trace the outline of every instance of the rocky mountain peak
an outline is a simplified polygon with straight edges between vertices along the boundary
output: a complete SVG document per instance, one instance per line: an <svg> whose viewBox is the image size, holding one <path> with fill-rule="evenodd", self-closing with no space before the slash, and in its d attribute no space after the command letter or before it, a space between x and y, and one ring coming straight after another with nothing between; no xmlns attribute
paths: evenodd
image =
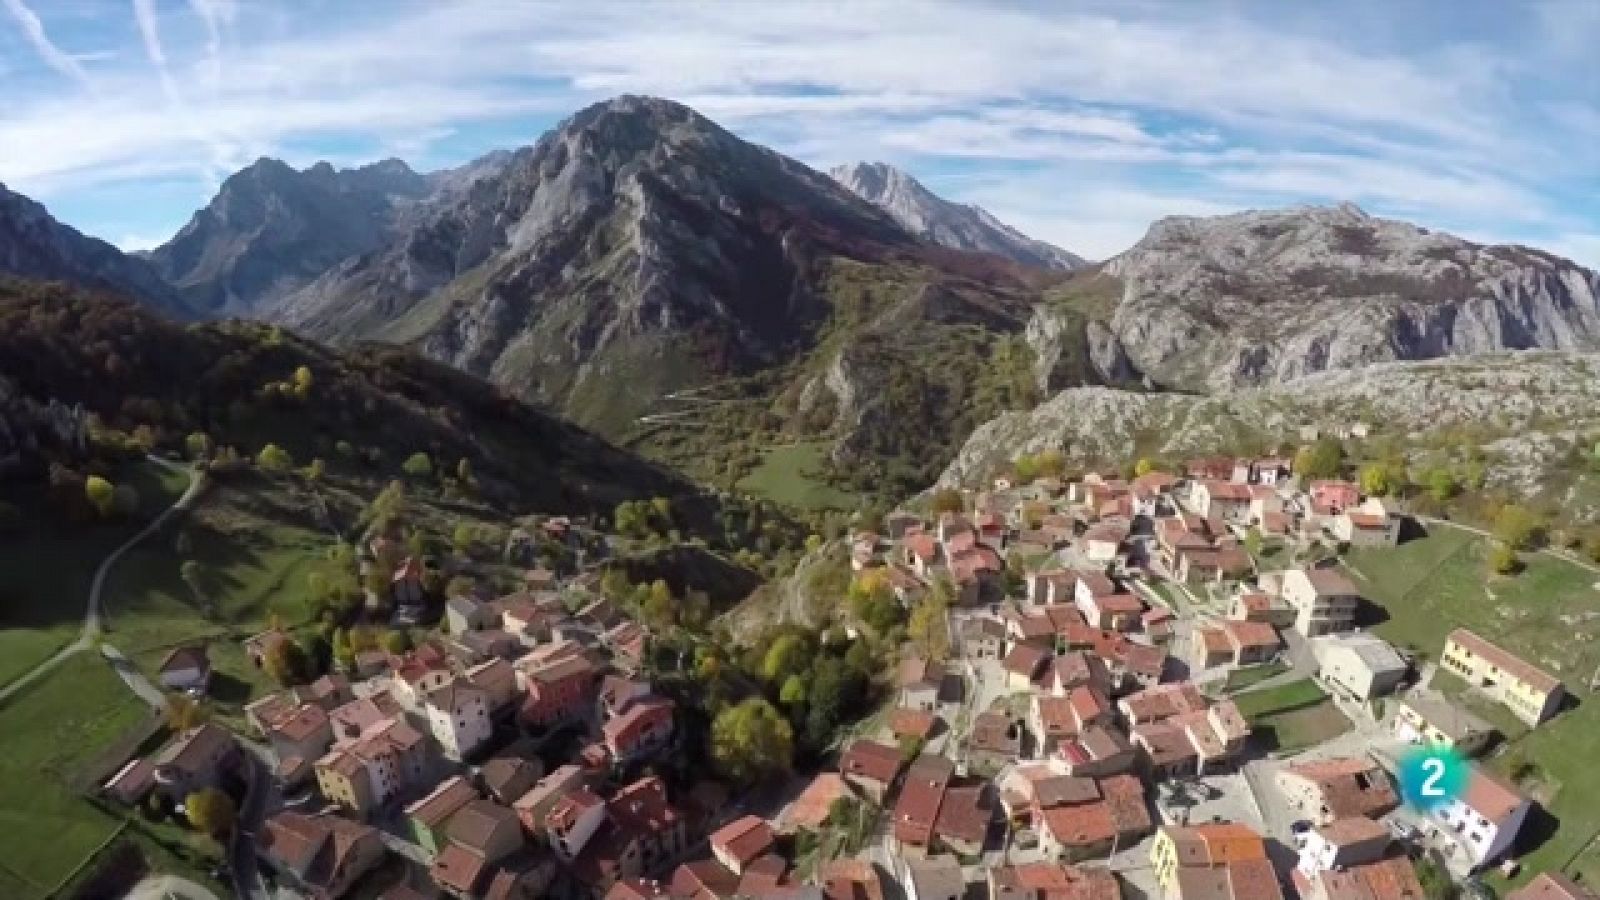
<svg viewBox="0 0 1600 900"><path fill-rule="evenodd" d="M835 166L828 174L857 195L886 211L908 231L927 241L956 249L995 254L1028 266L1070 271L1087 265L1083 259L1060 248L1028 237L1001 222L981 207L950 202L939 197L907 173L882 161Z"/></svg>
<svg viewBox="0 0 1600 900"><path fill-rule="evenodd" d="M151 253L150 259L162 274L198 307L218 313L251 314L260 311L346 258L375 249L386 241L403 212L433 191L429 180L395 158L352 169L337 169L325 160L298 171L282 160L264 157L227 179L209 204L193 216L174 238Z"/></svg>

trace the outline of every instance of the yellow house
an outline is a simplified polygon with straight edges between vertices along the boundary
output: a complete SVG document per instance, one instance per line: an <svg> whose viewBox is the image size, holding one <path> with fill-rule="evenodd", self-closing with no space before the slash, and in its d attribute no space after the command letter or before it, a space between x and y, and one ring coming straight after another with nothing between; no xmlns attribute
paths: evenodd
<svg viewBox="0 0 1600 900"><path fill-rule="evenodd" d="M1435 690L1414 691L1401 700L1393 724L1393 729L1398 737L1411 743L1450 748L1464 756L1473 756L1482 751L1493 737L1494 731L1489 723L1456 705Z"/></svg>
<svg viewBox="0 0 1600 900"><path fill-rule="evenodd" d="M1263 838L1247 826L1230 822L1213 822L1186 827L1167 826L1159 830L1150 849L1151 864L1164 897L1183 897L1187 893L1181 881L1188 880L1186 870L1209 870L1224 874L1232 892L1229 896L1257 898L1261 900L1281 900L1281 892L1277 891Z"/></svg>
<svg viewBox="0 0 1600 900"><path fill-rule="evenodd" d="M1440 662L1445 669L1485 692L1512 711L1519 718L1532 727L1555 715L1564 699L1564 688L1559 679L1513 655L1466 629L1456 629L1449 634Z"/></svg>
<svg viewBox="0 0 1600 900"><path fill-rule="evenodd" d="M334 749L316 762L315 771L319 790L327 800L359 815L364 815L373 805L371 782L365 762L354 754L342 749Z"/></svg>

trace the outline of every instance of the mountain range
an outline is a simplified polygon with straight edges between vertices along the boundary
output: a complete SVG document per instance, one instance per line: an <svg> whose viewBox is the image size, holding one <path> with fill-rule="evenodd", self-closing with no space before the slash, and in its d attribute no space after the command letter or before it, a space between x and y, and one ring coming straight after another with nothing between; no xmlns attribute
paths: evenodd
<svg viewBox="0 0 1600 900"><path fill-rule="evenodd" d="M579 111L530 146L495 153L450 172L420 174L396 159L342 172L322 163L301 171L267 158L234 175L172 240L140 260L70 230L18 195L0 195L0 270L126 293L174 317L235 315L266 319L336 347L375 341L403 344L708 479L734 478L775 443L824 439L839 473L865 491L898 491L931 482L978 425L1077 385L1211 392L1288 383L1334 369L1520 349L1600 349L1600 275L1529 247L1482 245L1339 205L1159 220L1133 248L1099 265L1016 232L981 209L942 200L905 173L880 163L840 166L825 174L732 134L686 107L663 99L622 96Z"/></svg>

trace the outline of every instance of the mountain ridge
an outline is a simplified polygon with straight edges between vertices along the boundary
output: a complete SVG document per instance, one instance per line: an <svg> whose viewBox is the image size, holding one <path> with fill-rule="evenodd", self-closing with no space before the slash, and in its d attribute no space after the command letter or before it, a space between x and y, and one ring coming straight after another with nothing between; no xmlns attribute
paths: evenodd
<svg viewBox="0 0 1600 900"><path fill-rule="evenodd" d="M1351 204L1239 213L1211 218L1171 217L1157 221L1134 247L1106 262L1097 273L1116 282L1109 313L1100 316L1135 368L1158 383L1203 386L1209 390L1281 382L1322 371L1389 361L1471 355L1516 349L1600 350L1600 275L1547 252L1514 245L1484 245L1408 223L1370 216Z"/></svg>
<svg viewBox="0 0 1600 900"><path fill-rule="evenodd" d="M955 249L999 255L1020 264L1064 271L1074 271L1090 264L1086 259L1051 244L1029 237L1001 221L982 207L948 201L935 194L909 174L889 164L859 162L831 167L828 174L862 198L885 210L910 232L930 242Z"/></svg>
<svg viewBox="0 0 1600 900"><path fill-rule="evenodd" d="M345 259L378 249L390 236L404 210L433 191L429 180L398 159L381 160L359 168L338 170L324 161L298 171L279 159L264 157L226 179L208 204L196 212L177 234L149 254L152 265L196 306L212 315L257 313Z"/></svg>
<svg viewBox="0 0 1600 900"><path fill-rule="evenodd" d="M63 281L126 295L168 315L187 321L197 314L178 293L167 284L153 265L144 260L125 253L106 241L86 235L53 217L45 206L0 184L0 273L26 278Z"/></svg>
<svg viewBox="0 0 1600 900"><path fill-rule="evenodd" d="M758 389L781 407L779 432L805 419L835 440L838 460L862 453L880 413L842 408L859 397L881 408L880 397L824 376L842 365L873 383L904 376L920 384L887 406L925 405L930 389L929 360L884 361L856 346L882 329L918 330L935 343L963 328L977 329L985 342L1022 331L1044 273L999 258L951 250L918 240L884 212L824 175L765 147L743 141L687 107L655 98L623 96L581 110L448 202L419 206L405 233L383 250L345 261L284 301L272 315L286 325L336 343L372 338L410 344L432 357L489 378L615 437L628 436L675 391L784 372L783 381Z"/></svg>

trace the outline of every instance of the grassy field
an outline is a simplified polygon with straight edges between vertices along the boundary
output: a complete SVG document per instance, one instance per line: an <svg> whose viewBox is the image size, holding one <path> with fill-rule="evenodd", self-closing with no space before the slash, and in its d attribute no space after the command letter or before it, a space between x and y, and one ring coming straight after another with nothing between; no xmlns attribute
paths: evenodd
<svg viewBox="0 0 1600 900"><path fill-rule="evenodd" d="M1280 661L1234 669L1228 673L1223 686L1224 693L1232 694L1288 671L1290 666Z"/></svg>
<svg viewBox="0 0 1600 900"><path fill-rule="evenodd" d="M1521 842L1523 872L1564 871L1590 884L1600 880L1600 771L1577 749L1600 745L1600 707L1588 689L1588 680L1600 665L1600 594L1593 586L1600 577L1579 566L1542 555L1524 554L1525 570L1511 578L1487 574L1488 541L1456 529L1436 525L1430 535L1392 550L1353 550L1348 561L1366 595L1381 606L1386 616L1374 629L1395 643L1415 647L1436 660L1448 631L1457 626L1468 627L1562 678L1579 702L1554 720L1526 733L1509 715L1476 697L1465 702L1507 730L1508 740L1488 764L1507 775L1527 763L1521 784L1544 808L1529 822ZM1450 691L1452 679L1436 677L1436 683Z"/></svg>
<svg viewBox="0 0 1600 900"><path fill-rule="evenodd" d="M1271 752L1289 754L1317 745L1347 732L1353 725L1331 699L1325 699L1310 706L1261 715L1252 720L1252 726L1256 739Z"/></svg>
<svg viewBox="0 0 1600 900"><path fill-rule="evenodd" d="M245 702L273 686L245 655L239 640L265 628L273 614L287 627L308 619L309 575L332 572L325 556L332 537L309 527L289 505L294 499L277 491L261 491L255 486L218 485L188 517L125 555L108 579L106 589L107 639L151 674L171 648L189 642L206 641L214 671L211 696L224 723L235 724ZM180 575L184 558L200 563L203 594L198 597ZM186 554L175 551L181 533Z"/></svg>
<svg viewBox="0 0 1600 900"><path fill-rule="evenodd" d="M0 686L11 681L73 640L79 630L93 572L105 556L143 526L145 522L175 501L186 485L185 477L148 463L138 463L112 475L113 480L134 486L141 496L141 516L131 521L72 526L50 522L47 517L30 517L31 525L20 534L0 540L0 570L6 573L0 592ZM46 509L42 496L19 497L23 509Z"/></svg>
<svg viewBox="0 0 1600 900"><path fill-rule="evenodd" d="M804 442L773 448L767 451L760 465L738 483L741 490L763 495L774 502L803 510L834 509L853 509L860 500L857 496L821 481L819 476L828 445L824 442Z"/></svg>
<svg viewBox="0 0 1600 900"><path fill-rule="evenodd" d="M0 896L19 898L44 897L70 875L116 832L121 821L101 811L77 795L71 785L80 778L83 765L144 719L148 712L97 654L83 652L0 708L0 835L0 846Z"/></svg>
<svg viewBox="0 0 1600 900"><path fill-rule="evenodd" d="M1233 698L1243 715L1252 722L1259 717L1311 706L1326 698L1326 693L1309 678L1303 678L1272 687L1240 694Z"/></svg>

